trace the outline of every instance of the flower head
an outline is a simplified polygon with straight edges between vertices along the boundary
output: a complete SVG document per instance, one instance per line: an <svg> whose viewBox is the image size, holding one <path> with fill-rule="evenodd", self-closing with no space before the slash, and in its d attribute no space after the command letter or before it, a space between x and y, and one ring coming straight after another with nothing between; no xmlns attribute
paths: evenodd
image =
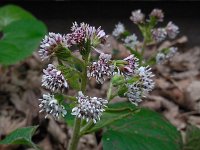
<svg viewBox="0 0 200 150"><path fill-rule="evenodd" d="M160 9L153 9L151 13L150 12L150 16L155 17L158 21L162 22L164 17L163 11Z"/></svg>
<svg viewBox="0 0 200 150"><path fill-rule="evenodd" d="M166 58L169 59L173 57L177 52L178 48L176 47L170 47L168 53L166 54Z"/></svg>
<svg viewBox="0 0 200 150"><path fill-rule="evenodd" d="M153 39L157 42L161 42L162 41L166 38L167 34L166 30L164 29L166 28L156 28L158 29L153 29L152 31L152 35Z"/></svg>
<svg viewBox="0 0 200 150"><path fill-rule="evenodd" d="M104 31L100 27L96 29L94 26L90 26L90 25L83 22L79 25L75 22L74 22L72 27L71 28L72 33L66 35L67 39L69 45L83 44L89 40L90 40L91 45L95 46L101 43L105 43L107 36Z"/></svg>
<svg viewBox="0 0 200 150"><path fill-rule="evenodd" d="M138 68L139 63L138 65L138 60L133 54L131 55L130 55L124 59L127 63L124 67L123 70L123 74L130 76L136 73L136 71Z"/></svg>
<svg viewBox="0 0 200 150"><path fill-rule="evenodd" d="M176 37L179 32L179 27L170 21L167 25L166 28L167 36L168 34L169 38L174 39Z"/></svg>
<svg viewBox="0 0 200 150"><path fill-rule="evenodd" d="M67 112L64 107L65 106L63 106L57 103L59 102L54 98L54 95L50 95L49 93L47 94L43 94L43 98L38 100L40 101L39 107L41 108L40 112L45 112L48 114L44 117L47 118L49 114L53 116L55 119L60 117L61 114L64 117L67 113Z"/></svg>
<svg viewBox="0 0 200 150"><path fill-rule="evenodd" d="M142 67L144 66L140 67L138 70L138 73L140 77L140 82L141 80L142 84L143 91L147 93L153 90L155 84L152 78L154 76L152 72L151 73L151 68L147 66L148 67Z"/></svg>
<svg viewBox="0 0 200 150"><path fill-rule="evenodd" d="M128 89L128 90L125 94L130 102L136 105L138 105L138 103L142 101L142 97L143 97L149 92L153 90L155 84L153 80L152 79L153 75L154 76L151 71L151 67L150 69L147 65L147 67L140 67L137 69L137 73L135 74L138 74L139 78L140 79L136 82L135 82L132 84L127 83L126 85Z"/></svg>
<svg viewBox="0 0 200 150"><path fill-rule="evenodd" d="M49 64L47 68L43 70L44 75L42 77L42 86L46 86L45 87L53 92L64 91L65 88L68 88L68 86L67 82L61 72L62 71L57 70L54 65L50 64Z"/></svg>
<svg viewBox="0 0 200 150"><path fill-rule="evenodd" d="M112 35L115 37L119 37L124 31L125 33L125 28L123 24L120 22L117 24L116 24L114 29L112 33Z"/></svg>
<svg viewBox="0 0 200 150"><path fill-rule="evenodd" d="M165 54L160 52L161 53L157 53L156 58L156 62L157 64L161 64L165 61L166 57Z"/></svg>
<svg viewBox="0 0 200 150"><path fill-rule="evenodd" d="M86 119L87 123L89 120L93 120L94 123L96 123L98 119L99 121L103 111L105 111L104 108L105 108L108 101L104 99L95 97L90 97L83 95L84 94L80 91L78 92L78 96L77 98L78 102L77 106L72 109L72 115L74 115L78 117L79 118Z"/></svg>
<svg viewBox="0 0 200 150"><path fill-rule="evenodd" d="M39 54L42 60L49 58L50 56L54 54L55 50L55 48L59 45L61 45L65 47L68 47L67 42L65 36L60 35L62 34L57 34L50 32L48 36L46 35L44 39L42 41L40 47Z"/></svg>
<svg viewBox="0 0 200 150"><path fill-rule="evenodd" d="M124 40L125 47L126 46L132 48L130 49L135 49L135 46L138 44L137 37L135 34L131 34L133 35L127 36Z"/></svg>
<svg viewBox="0 0 200 150"><path fill-rule="evenodd" d="M132 23L139 24L144 22L145 15L141 12L140 8L139 10L132 11L132 16L130 18L131 22L132 21L134 22Z"/></svg>
<svg viewBox="0 0 200 150"><path fill-rule="evenodd" d="M93 62L88 68L87 73L87 77L91 78L92 77L96 78L96 80L97 82L102 84L105 80L105 76L110 77L112 74L114 70L113 65L110 65L109 62L111 58L111 55L107 54L101 53L99 57L99 60L97 62Z"/></svg>
<svg viewBox="0 0 200 150"><path fill-rule="evenodd" d="M128 89L128 90L125 94L130 102L137 106L140 101L141 103L143 95L143 91L142 91L140 83L135 83L133 84L129 84L127 85Z"/></svg>

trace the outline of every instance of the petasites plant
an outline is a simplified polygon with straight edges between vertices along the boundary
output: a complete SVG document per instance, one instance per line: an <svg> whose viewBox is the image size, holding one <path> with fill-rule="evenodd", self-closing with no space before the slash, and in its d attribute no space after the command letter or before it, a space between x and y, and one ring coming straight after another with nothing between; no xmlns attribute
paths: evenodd
<svg viewBox="0 0 200 150"><path fill-rule="evenodd" d="M101 27L95 27L83 22L79 24L76 22L73 23L70 33L63 35L50 32L42 41L40 47L39 54L42 60L49 62L47 68L43 70L42 82L42 86L48 90L49 92L43 94L42 98L39 99L40 103L40 112L45 112L45 118L52 116L57 120L64 118L69 124L73 120L73 132L67 150L76 150L81 136L101 130L103 131L102 136L103 150L134 150L132 149L140 150L181 150L182 144L180 133L166 120L159 114L148 109L137 107L145 95L152 91L155 85L153 78L155 76L147 62L143 57L144 51L147 45L151 42L161 42L167 34L170 38L174 38L178 32L178 27L171 22L164 28L154 28L159 21L162 21L164 16L161 10L155 9L151 12L149 20L145 20L145 16L138 10L132 12L131 20L138 26L142 33L144 41L139 43L135 34L131 34L126 30L122 23L119 23L113 31L113 35L123 42L132 54L122 59L113 59L112 52L108 53L104 53L104 45L108 42L107 38L108 36ZM110 81L108 88L106 97L93 97L88 94L90 90L87 85L92 77L99 84L103 84ZM118 103L111 104L112 100L117 96L127 98L127 101ZM164 61L168 57L172 50L165 49L158 55L162 55ZM70 88L77 91L77 95L68 95L66 90ZM160 63L160 58L156 58ZM49 61L54 60L54 62Z"/></svg>

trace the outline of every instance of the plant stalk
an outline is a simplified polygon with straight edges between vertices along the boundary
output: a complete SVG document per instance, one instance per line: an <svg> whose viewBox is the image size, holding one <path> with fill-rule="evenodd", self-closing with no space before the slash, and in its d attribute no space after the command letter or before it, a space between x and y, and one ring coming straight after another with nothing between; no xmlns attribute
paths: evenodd
<svg viewBox="0 0 200 150"><path fill-rule="evenodd" d="M76 117L75 120L74 124L72 137L69 144L68 149L69 150L76 150L77 148L80 136L81 120L81 118ZM84 65L83 64L83 69L81 83L81 90L84 94L86 90L87 78L87 61L88 61L86 58Z"/></svg>

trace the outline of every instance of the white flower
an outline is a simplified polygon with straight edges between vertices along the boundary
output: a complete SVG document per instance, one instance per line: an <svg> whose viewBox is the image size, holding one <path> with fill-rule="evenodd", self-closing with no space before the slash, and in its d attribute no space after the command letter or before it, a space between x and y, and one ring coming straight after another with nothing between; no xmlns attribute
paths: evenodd
<svg viewBox="0 0 200 150"><path fill-rule="evenodd" d="M123 60L127 61L127 63L124 67L123 70L123 74L129 76L134 75L135 74L137 69L138 69L138 64L139 66L138 61L138 60L133 54L131 55L130 55Z"/></svg>
<svg viewBox="0 0 200 150"><path fill-rule="evenodd" d="M166 38L167 34L167 33L165 28L158 28L156 29L152 29L152 35L153 39L157 42L161 42L162 41Z"/></svg>
<svg viewBox="0 0 200 150"><path fill-rule="evenodd" d="M127 36L124 40L125 47L126 46L132 48L130 49L135 49L135 46L138 44L137 37L135 34L131 34L133 35Z"/></svg>
<svg viewBox="0 0 200 150"><path fill-rule="evenodd" d="M138 69L138 73L140 77L140 81L142 82L142 87L144 91L144 92L148 93L148 92L152 91L155 85L154 81L153 81L152 77L154 77L153 73L151 72L151 68L147 67L149 66L145 67L141 66L143 67L141 67Z"/></svg>
<svg viewBox="0 0 200 150"><path fill-rule="evenodd" d="M87 123L89 120L93 120L94 123L98 122L97 121L98 119L99 121L103 111L105 111L106 103L107 105L108 101L104 99L95 97L92 97L84 96L82 92L80 91L78 92L78 96L77 98L78 102L77 106L72 109L72 115L74 115L79 118L86 119Z"/></svg>
<svg viewBox="0 0 200 150"><path fill-rule="evenodd" d="M117 24L116 24L114 29L112 33L112 35L115 37L119 37L124 31L125 33L125 28L123 24L120 22Z"/></svg>
<svg viewBox="0 0 200 150"><path fill-rule="evenodd" d="M44 39L42 41L40 47L39 54L42 60L46 59L53 55L55 51L55 48L59 45L61 45L65 47L68 47L66 38L60 34L57 34L50 32L48 36L46 35Z"/></svg>
<svg viewBox="0 0 200 150"><path fill-rule="evenodd" d="M41 101L39 105L40 109L41 108L40 112L45 112L48 114L44 117L46 118L49 116L47 115L52 115L55 119L59 118L61 114L64 117L67 113L67 112L64 107L65 106L63 106L57 103L59 102L54 98L54 95L50 95L49 92L46 96L46 94L43 94L43 98L38 100Z"/></svg>
<svg viewBox="0 0 200 150"><path fill-rule="evenodd" d="M129 84L127 85L128 89L127 93L125 93L125 94L130 102L137 106L140 101L141 103L143 95L143 91L142 91L140 83L135 83L133 84Z"/></svg>
<svg viewBox="0 0 200 150"><path fill-rule="evenodd" d="M157 53L156 58L156 62L157 64L161 64L164 63L164 62L166 58L165 54L163 53Z"/></svg>
<svg viewBox="0 0 200 150"><path fill-rule="evenodd" d="M83 44L84 43L88 40L90 40L91 44L91 45L95 46L101 43L105 43L107 36L103 30L101 30L101 27L97 28L97 30L94 26L90 26L90 25L83 22L78 25L77 22L74 22L72 27L71 28L72 33L66 35L67 40L69 45Z"/></svg>
<svg viewBox="0 0 200 150"><path fill-rule="evenodd" d="M135 24L139 24L144 22L145 16L141 11L140 9L138 10L132 11L132 17L131 15L130 20L134 22Z"/></svg>
<svg viewBox="0 0 200 150"><path fill-rule="evenodd" d="M96 62L92 62L91 66L88 67L87 72L87 77L89 78L94 77L98 83L104 84L103 83L105 80L106 75L108 77L112 76L114 69L113 65L110 65L109 62L111 58L111 55L107 54L101 53L99 57L99 60Z"/></svg>
<svg viewBox="0 0 200 150"><path fill-rule="evenodd" d="M52 92L56 92L61 91L63 92L65 88L68 88L68 86L67 82L61 72L62 71L57 70L54 65L50 64L47 65L49 66L45 69L43 69L44 76L43 74L42 79L42 86L43 86L52 91Z"/></svg>
<svg viewBox="0 0 200 150"><path fill-rule="evenodd" d="M143 97L145 97L145 93L146 94L153 90L155 84L152 78L154 76L151 71L151 68L147 67L149 66L145 67L142 66L138 68L136 73L139 77L139 80L133 83L134 84L127 83L126 85L128 89L128 90L125 94L129 101L137 106L139 102L141 102Z"/></svg>
<svg viewBox="0 0 200 150"><path fill-rule="evenodd" d="M164 17L163 11L160 9L153 9L151 13L150 12L150 16L151 16L155 17L158 21L162 22Z"/></svg>
<svg viewBox="0 0 200 150"><path fill-rule="evenodd" d="M177 35L179 32L179 27L170 21L167 25L166 27L166 31L169 37L169 38L174 39Z"/></svg>
<svg viewBox="0 0 200 150"><path fill-rule="evenodd" d="M176 47L170 47L168 53L166 54L166 58L169 59L171 59L177 52L178 48Z"/></svg>

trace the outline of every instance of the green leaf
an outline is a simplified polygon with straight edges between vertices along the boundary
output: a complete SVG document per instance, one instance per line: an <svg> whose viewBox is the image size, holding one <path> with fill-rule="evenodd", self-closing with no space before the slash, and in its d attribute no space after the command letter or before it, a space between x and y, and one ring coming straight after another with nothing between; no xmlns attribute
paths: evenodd
<svg viewBox="0 0 200 150"><path fill-rule="evenodd" d="M31 139L38 126L31 126L29 127L25 127L17 129L8 135L7 134L6 138L1 141L0 140L0 144L17 144L17 145L21 144L30 146L36 149L36 150L40 150L39 149L37 146L37 145L34 144Z"/></svg>
<svg viewBox="0 0 200 150"><path fill-rule="evenodd" d="M180 134L174 126L172 125L165 119L159 114L151 110L142 108L139 112L135 114L133 113L114 122L109 126L108 126L103 134L103 149L106 150L161 150L159 149L166 150L181 150L182 148L182 142ZM123 107L124 103L119 103L114 105L114 107ZM127 103L126 105L132 105L128 103ZM113 118L115 117L117 116L113 116Z"/></svg>
<svg viewBox="0 0 200 150"><path fill-rule="evenodd" d="M64 119L67 124L68 125L72 127L73 127L75 117L72 115L71 114L72 109L70 108L69 104L63 103L63 107L64 105L66 112L67 110L67 115L65 115Z"/></svg>
<svg viewBox="0 0 200 150"><path fill-rule="evenodd" d="M23 19L35 19L35 17L25 10L17 6L13 5L7 5L0 8L0 31L2 31L2 29L11 23L18 20Z"/></svg>
<svg viewBox="0 0 200 150"><path fill-rule="evenodd" d="M0 63L6 65L13 64L31 55L33 51L37 49L42 38L46 33L46 28L44 24L40 21L34 20L19 20L10 24L6 27L3 30L3 38L0 42Z"/></svg>
<svg viewBox="0 0 200 150"><path fill-rule="evenodd" d="M187 127L186 134L186 142L184 146L184 150L200 150L200 141L199 143L200 139L200 130L199 128L192 125L191 125Z"/></svg>
<svg viewBox="0 0 200 150"><path fill-rule="evenodd" d="M80 73L78 71L71 67L67 67L63 66L60 65L59 67L59 71L60 69L66 79L68 80L70 87L72 87L74 89L80 90L80 80L79 82L80 77Z"/></svg>

